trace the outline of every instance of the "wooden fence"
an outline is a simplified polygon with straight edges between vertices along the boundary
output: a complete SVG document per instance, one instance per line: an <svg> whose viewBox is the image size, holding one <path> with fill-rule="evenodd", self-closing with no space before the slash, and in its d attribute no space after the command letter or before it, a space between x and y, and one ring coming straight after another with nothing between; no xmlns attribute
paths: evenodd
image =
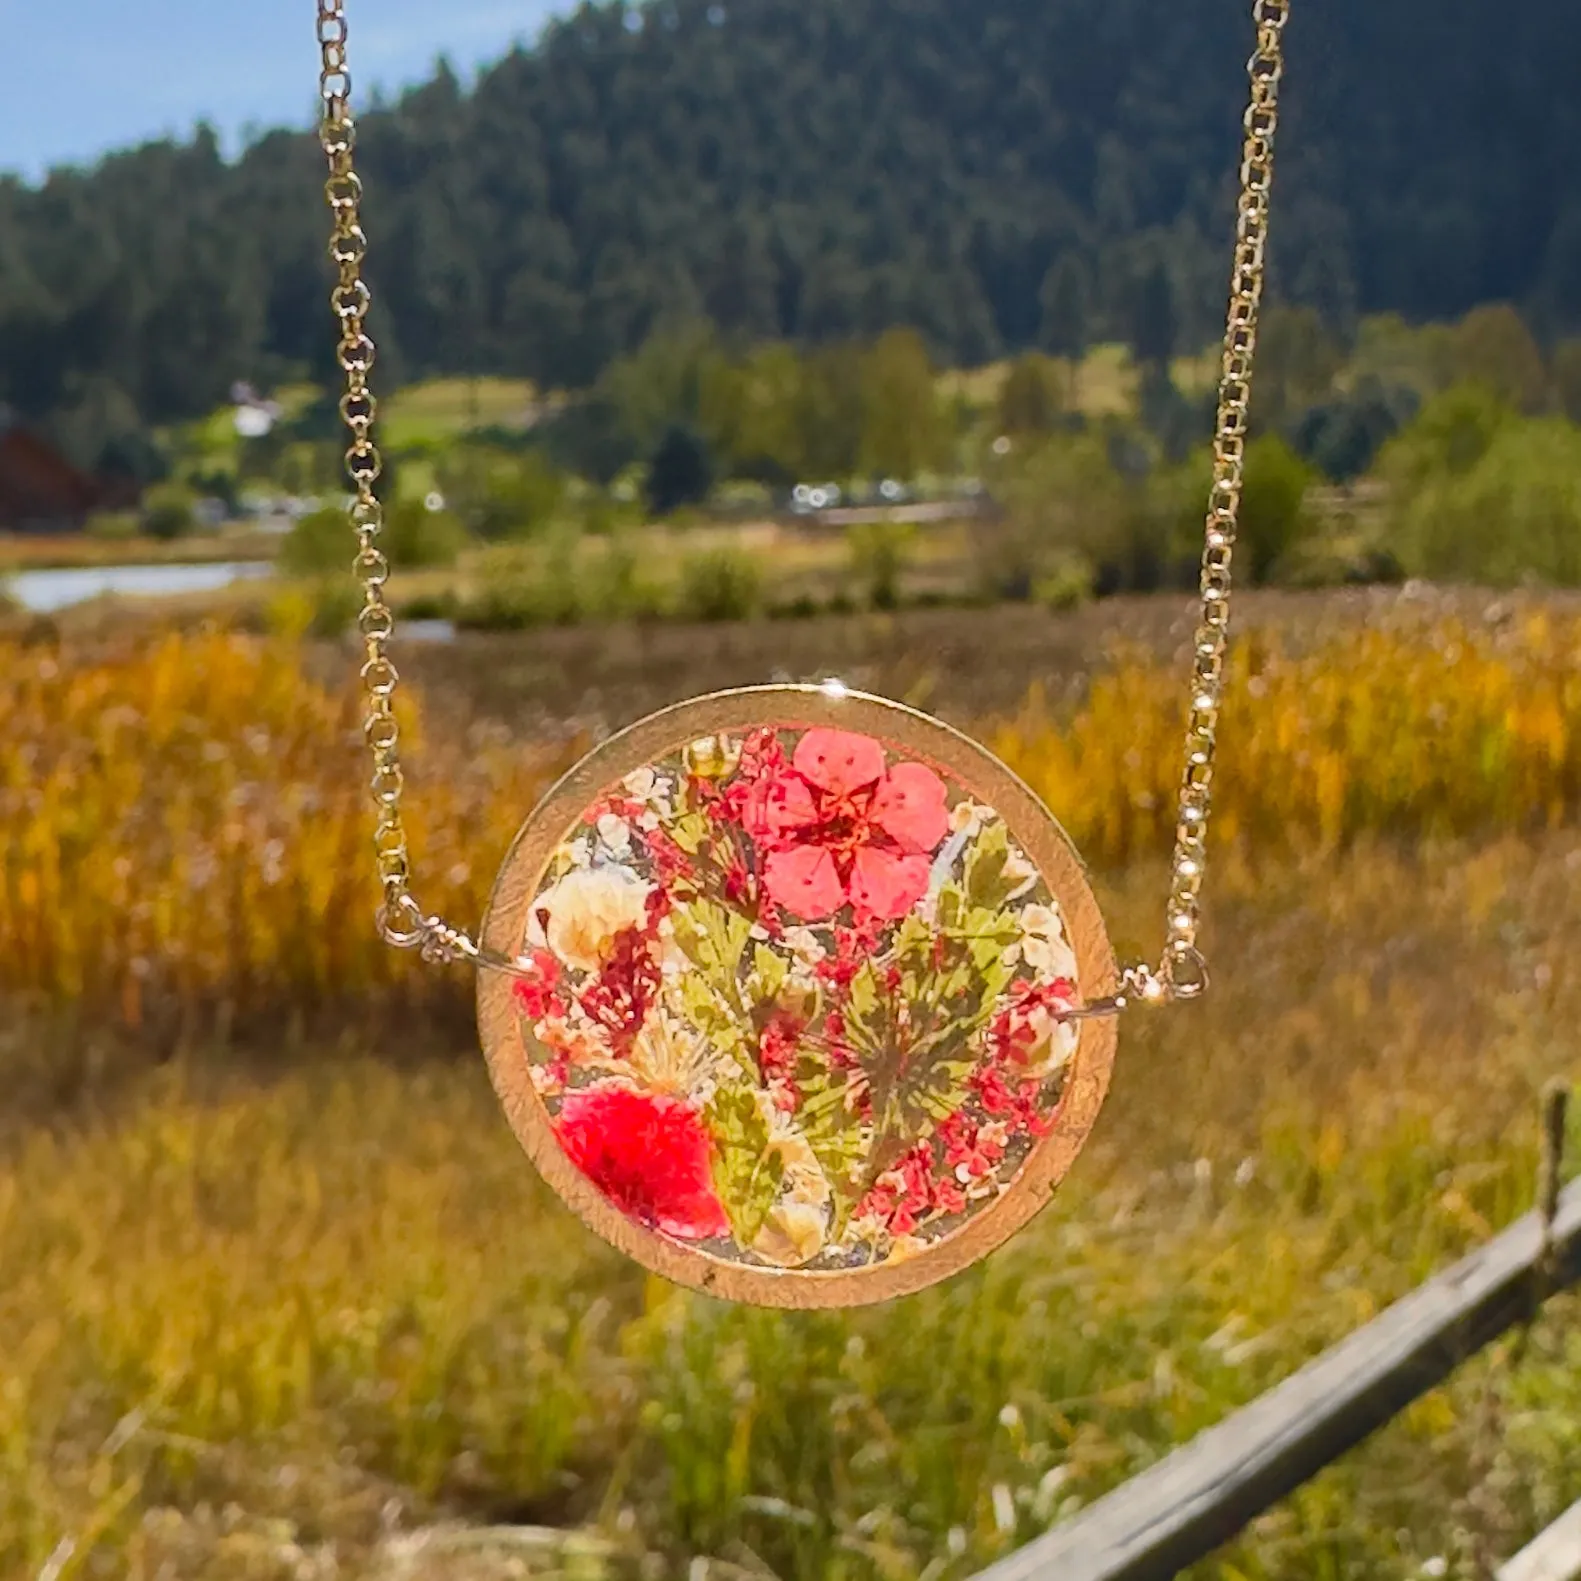
<svg viewBox="0 0 1581 1581"><path fill-rule="evenodd" d="M1566 1097L1555 1088L1545 1103L1544 1169L1537 1210L1469 1257L1423 1286L1279 1386L1031 1545L982 1572L974 1581L1165 1581L1219 1549L1249 1524L1448 1378L1461 1364L1513 1328L1532 1319L1546 1300L1581 1282L1581 1181L1560 1191L1560 1161L1566 1125ZM1581 1505L1500 1572L1499 1581L1581 1581Z"/></svg>

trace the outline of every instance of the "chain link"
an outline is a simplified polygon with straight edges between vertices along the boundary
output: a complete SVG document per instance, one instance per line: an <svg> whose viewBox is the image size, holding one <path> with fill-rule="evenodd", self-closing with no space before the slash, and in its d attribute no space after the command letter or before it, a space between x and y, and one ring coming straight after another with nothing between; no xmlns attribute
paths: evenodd
<svg viewBox="0 0 1581 1581"><path fill-rule="evenodd" d="M408 844L402 813L404 777L400 759L400 730L393 706L399 675L388 653L395 622L384 592L391 567L378 544L385 520L375 487L383 467L373 435L379 405L369 386L377 352L366 326L372 296L362 274L368 243L361 224L361 183L355 169L356 124L352 115L344 0L318 0L317 36L321 49L321 143L330 169L324 190L334 223L329 252L339 274L330 300L339 328L337 358L346 380L339 408L350 438L344 464L355 494L348 513L359 544L353 567L364 589L364 604L357 620L365 655L360 673L367 697L363 728L375 767L369 786L378 812L374 844L383 897L378 919L380 934L393 947L421 950L430 961L478 960L481 952L466 934L424 914L411 894Z"/></svg>
<svg viewBox="0 0 1581 1581"><path fill-rule="evenodd" d="M1283 32L1289 18L1290 0L1253 0L1258 42L1248 67L1252 93L1246 116L1235 255L1216 421L1213 476L1201 577L1201 614L1194 640L1189 717L1163 959L1156 978L1144 978L1142 998L1194 999L1209 985L1206 961L1198 945L1200 910L1229 625L1233 554L1238 533L1252 377L1264 285L1275 138L1284 65Z"/></svg>
<svg viewBox="0 0 1581 1581"><path fill-rule="evenodd" d="M1125 972L1119 994L1082 1014L1113 1014L1132 1002L1198 998L1208 987L1207 967L1198 945L1201 895L1229 621L1233 553L1238 531L1253 363L1266 273L1266 249L1288 0L1253 0L1259 39L1249 65L1252 95L1246 115L1235 255L1216 422L1213 477L1203 558L1201 619L1195 635L1189 722L1162 964L1156 972L1138 966ZM365 325L372 297L361 274L368 243L361 225L361 184L354 167L356 128L352 114L345 0L318 0L317 36L322 50L320 139L330 169L324 192L335 224L329 253L339 272L330 303L340 328L337 356L347 383L339 406L351 440L344 459L355 494L349 513L359 544L354 566L366 596L358 622L365 653L361 674L367 696L364 731L375 765L370 787L378 810L375 849L383 896L378 925L386 942L436 961L467 961L509 971L513 964L484 953L466 933L424 913L410 892L410 857L401 809L404 785L393 699L399 675L387 652L395 622L384 593L390 566L378 543L384 518L375 487L383 467L373 436L378 404L369 386L377 351Z"/></svg>

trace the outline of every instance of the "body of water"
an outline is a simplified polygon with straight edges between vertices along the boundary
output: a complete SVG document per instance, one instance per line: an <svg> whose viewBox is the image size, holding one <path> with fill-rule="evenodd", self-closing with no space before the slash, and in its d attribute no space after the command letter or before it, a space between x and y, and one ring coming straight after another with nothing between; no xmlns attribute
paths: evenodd
<svg viewBox="0 0 1581 1581"><path fill-rule="evenodd" d="M268 562L231 562L199 565L140 565L22 571L0 580L0 586L27 611L46 615L107 594L130 597L155 596L218 591L239 581L266 578L274 573Z"/></svg>

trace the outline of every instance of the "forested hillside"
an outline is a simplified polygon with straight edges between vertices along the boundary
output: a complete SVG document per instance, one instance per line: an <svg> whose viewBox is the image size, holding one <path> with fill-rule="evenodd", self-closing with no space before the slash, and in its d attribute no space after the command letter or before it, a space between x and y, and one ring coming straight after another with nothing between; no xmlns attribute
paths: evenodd
<svg viewBox="0 0 1581 1581"><path fill-rule="evenodd" d="M838 339L904 321L923 329L941 358L973 363L1033 343L1059 352L1115 335L1153 356L1212 336L1224 293L1235 152L1251 26L1243 0L666 0L643 10L587 6L465 90L447 73L365 119L363 144L387 380L445 372L502 371L565 386L584 383L663 320L707 316L742 338ZM1480 300L1513 300L1549 335L1581 322L1581 7L1516 8L1490 0L1310 0L1296 5L1277 243L1278 290L1343 326L1359 313L1391 309L1419 318L1455 315ZM327 348L318 153L309 136L276 132L228 166L211 140L149 146L34 188L0 182L0 399L70 438L79 452L138 426L207 410L241 377L266 382L321 370ZM379 27L376 8L354 19L363 37Z"/></svg>

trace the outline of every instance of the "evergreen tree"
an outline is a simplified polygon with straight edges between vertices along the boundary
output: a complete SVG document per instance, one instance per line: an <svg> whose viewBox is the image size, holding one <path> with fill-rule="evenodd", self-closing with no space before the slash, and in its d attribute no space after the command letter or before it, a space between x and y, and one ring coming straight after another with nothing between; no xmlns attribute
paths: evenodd
<svg viewBox="0 0 1581 1581"><path fill-rule="evenodd" d="M713 464L705 440L691 428L675 425L664 434L649 464L646 493L650 509L658 516L667 516L684 506L705 502L713 486Z"/></svg>
<svg viewBox="0 0 1581 1581"><path fill-rule="evenodd" d="M1083 356L1090 343L1091 289L1089 271L1079 254L1068 250L1056 258L1045 277L1040 290L1041 326L1039 340L1043 348L1057 356L1075 360Z"/></svg>

